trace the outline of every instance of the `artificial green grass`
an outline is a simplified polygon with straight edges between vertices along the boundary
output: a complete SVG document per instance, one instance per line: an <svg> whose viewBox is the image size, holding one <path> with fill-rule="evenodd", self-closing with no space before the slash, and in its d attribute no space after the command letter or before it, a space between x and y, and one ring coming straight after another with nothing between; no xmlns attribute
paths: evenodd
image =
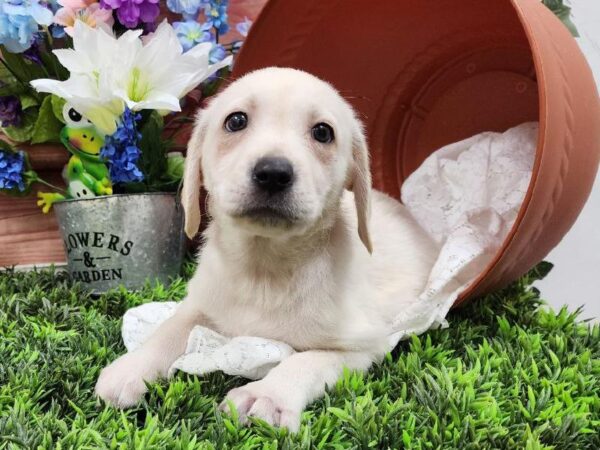
<svg viewBox="0 0 600 450"><path fill-rule="evenodd" d="M0 274L0 448L144 448L148 449L295 448L347 449L351 448L564 449L600 449L600 327L577 322L577 314L561 310L557 314L540 307L539 291L529 286L549 267L545 264L504 290L449 314L450 329L431 331L403 342L366 376L347 372L325 398L317 401L304 413L302 428L296 436L257 421L248 428L215 409L229 388L243 384L245 380L217 373L200 378L179 373L172 381L154 384L140 407L123 412L103 404L92 395L100 369L125 350L120 338L120 318L127 308L144 302L181 299L186 283L179 279L169 288L154 285L137 294L121 290L93 299L61 274L50 271Z"/></svg>

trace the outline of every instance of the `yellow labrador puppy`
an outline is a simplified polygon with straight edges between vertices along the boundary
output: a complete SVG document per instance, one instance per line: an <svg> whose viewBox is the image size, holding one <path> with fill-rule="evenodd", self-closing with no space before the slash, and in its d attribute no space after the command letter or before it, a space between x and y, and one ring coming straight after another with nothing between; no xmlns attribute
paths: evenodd
<svg viewBox="0 0 600 450"><path fill-rule="evenodd" d="M97 395L120 408L136 404L147 390L144 384L165 376L172 363L183 353L190 330L200 324L230 336L249 335L285 341L297 351L259 380L228 392L224 408L232 401L243 420L250 415L293 430L298 429L302 410L339 377L345 367L364 371L388 350L387 338L391 331L391 321L421 292L438 251L398 201L371 189L368 152L362 127L348 103L330 85L303 71L283 68L267 68L249 74L231 84L200 113L189 146L182 197L188 236L196 234L200 225L199 194L202 184L209 194L208 208L211 217L196 273L189 283L187 296L173 317L167 320L139 350L125 354L103 370L95 388Z"/></svg>

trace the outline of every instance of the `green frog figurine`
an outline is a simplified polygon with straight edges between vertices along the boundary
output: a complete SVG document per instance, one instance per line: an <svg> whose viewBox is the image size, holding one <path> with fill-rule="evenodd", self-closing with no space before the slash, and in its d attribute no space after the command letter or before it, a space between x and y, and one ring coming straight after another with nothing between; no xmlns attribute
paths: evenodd
<svg viewBox="0 0 600 450"><path fill-rule="evenodd" d="M38 206L42 207L43 212L47 213L55 202L67 199L91 198L101 195L111 195L113 191L108 169L100 156L100 151L104 144L104 138L89 121L67 103L63 108L63 115L66 125L61 131L60 138L63 144L72 155L69 160L63 172L63 177L67 185L66 196L59 193L50 193L38 192Z"/></svg>

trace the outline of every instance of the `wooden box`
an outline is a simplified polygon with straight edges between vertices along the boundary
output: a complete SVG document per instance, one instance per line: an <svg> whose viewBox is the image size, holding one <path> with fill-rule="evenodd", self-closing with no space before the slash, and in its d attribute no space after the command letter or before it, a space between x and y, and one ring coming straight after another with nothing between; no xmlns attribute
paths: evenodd
<svg viewBox="0 0 600 450"><path fill-rule="evenodd" d="M15 197L0 193L0 267L19 265L62 263L66 261L55 218L53 212L44 215L37 205L37 190L49 191L48 187L36 183L31 194L25 197ZM59 186L64 186L61 175L62 169L69 157L67 150L60 145L21 145L17 147L28 153L33 169L44 179Z"/></svg>

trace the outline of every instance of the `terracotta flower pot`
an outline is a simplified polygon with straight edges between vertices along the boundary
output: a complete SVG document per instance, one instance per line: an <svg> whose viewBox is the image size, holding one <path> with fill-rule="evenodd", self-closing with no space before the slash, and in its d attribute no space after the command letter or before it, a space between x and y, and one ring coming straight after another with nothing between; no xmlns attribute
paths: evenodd
<svg viewBox="0 0 600 450"><path fill-rule="evenodd" d="M496 256L457 303L502 286L521 275L542 259L562 238L576 219L591 189L600 157L600 103L592 74L576 42L561 22L538 0L435 0L375 2L367 8L361 0L270 0L253 26L236 62L234 75L239 76L254 69L274 65L301 68L333 83L360 113L366 124L371 147L372 169L375 187L398 197L403 180L435 149L483 131L502 131L526 121L540 120L540 132L532 179L516 222Z"/></svg>

